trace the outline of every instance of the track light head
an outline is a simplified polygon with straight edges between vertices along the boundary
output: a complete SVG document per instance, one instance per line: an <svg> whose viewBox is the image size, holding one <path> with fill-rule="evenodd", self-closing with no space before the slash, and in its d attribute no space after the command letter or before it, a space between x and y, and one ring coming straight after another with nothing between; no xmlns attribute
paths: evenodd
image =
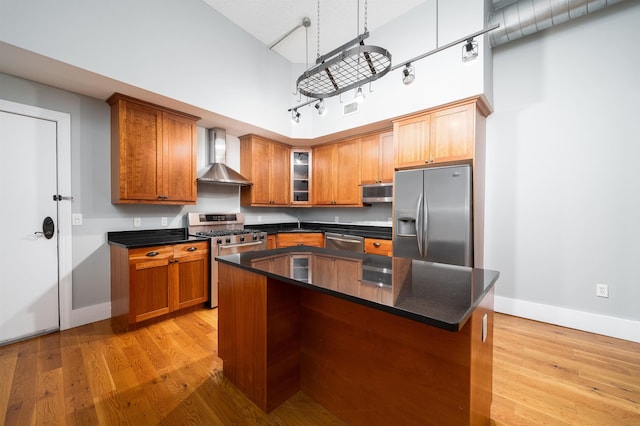
<svg viewBox="0 0 640 426"><path fill-rule="evenodd" d="M300 118L301 114L296 110L298 109L293 109L292 112L292 119L293 123L297 124L300 122Z"/></svg>
<svg viewBox="0 0 640 426"><path fill-rule="evenodd" d="M472 61L478 57L478 42L472 38L468 38L462 48L462 61L466 63Z"/></svg>
<svg viewBox="0 0 640 426"><path fill-rule="evenodd" d="M315 104L315 107L318 112L319 115L322 116L326 114L327 110L324 104L323 100L321 100Z"/></svg>
<svg viewBox="0 0 640 426"><path fill-rule="evenodd" d="M358 87L358 88L355 95L355 100L357 103L361 103L364 102L365 97L363 92L362 87Z"/></svg>
<svg viewBox="0 0 640 426"><path fill-rule="evenodd" d="M414 82L415 78L415 71L413 65L412 67L410 63L408 63L403 70L403 84L408 85Z"/></svg>

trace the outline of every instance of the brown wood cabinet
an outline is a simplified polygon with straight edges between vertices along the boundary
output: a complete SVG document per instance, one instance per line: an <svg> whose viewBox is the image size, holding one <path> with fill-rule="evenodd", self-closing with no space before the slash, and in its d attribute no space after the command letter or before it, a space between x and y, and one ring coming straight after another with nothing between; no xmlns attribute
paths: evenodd
<svg viewBox="0 0 640 426"><path fill-rule="evenodd" d="M271 272L280 275L288 275L290 267L290 261L288 257L278 256L270 256L272 257L263 258L251 261L253 267Z"/></svg>
<svg viewBox="0 0 640 426"><path fill-rule="evenodd" d="M375 133L361 137L361 184L369 184L393 182L394 172L394 157L393 132L386 132L382 133Z"/></svg>
<svg viewBox="0 0 640 426"><path fill-rule="evenodd" d="M394 121L395 168L402 168L422 166L428 164L469 160L474 159L475 133L475 103L471 102L459 105L455 105L411 116Z"/></svg>
<svg viewBox="0 0 640 426"><path fill-rule="evenodd" d="M346 206L361 206L360 177L360 138L313 147L313 188L312 195L313 205L326 206L337 205Z"/></svg>
<svg viewBox="0 0 640 426"><path fill-rule="evenodd" d="M392 240L377 239L371 238L364 238L364 249L365 253L370 254L377 254L387 256L392 256L392 251L393 247Z"/></svg>
<svg viewBox="0 0 640 426"><path fill-rule="evenodd" d="M252 186L245 186L241 188L241 205L246 206L288 206L290 202L290 146L255 135L240 136L241 150L241 164L240 173L254 183Z"/></svg>
<svg viewBox="0 0 640 426"><path fill-rule="evenodd" d="M196 170L196 156L197 148L196 123L200 118L152 104L116 93L107 100L111 107L111 191L112 203L163 204L195 204L197 199Z"/></svg>
<svg viewBox="0 0 640 426"><path fill-rule="evenodd" d="M276 235L270 234L271 235L267 235L267 249L275 249L277 244L276 241Z"/></svg>
<svg viewBox="0 0 640 426"><path fill-rule="evenodd" d="M206 302L209 298L209 251L207 242L192 242L179 244L129 249L111 244L111 282L112 316L119 328L125 328L143 321Z"/></svg>
<svg viewBox="0 0 640 426"><path fill-rule="evenodd" d="M276 247L279 248L303 245L324 248L324 235L322 232L306 233L307 232L300 233L292 232L290 233L278 233L276 239Z"/></svg>

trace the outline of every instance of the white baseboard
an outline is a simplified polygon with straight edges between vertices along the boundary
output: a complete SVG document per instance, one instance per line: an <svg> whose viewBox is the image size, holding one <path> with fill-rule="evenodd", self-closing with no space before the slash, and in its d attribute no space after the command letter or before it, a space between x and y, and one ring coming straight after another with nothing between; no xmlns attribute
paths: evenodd
<svg viewBox="0 0 640 426"><path fill-rule="evenodd" d="M603 315L580 311L498 296L495 295L494 310L498 312L579 330L636 342L640 342L640 322Z"/></svg>
<svg viewBox="0 0 640 426"><path fill-rule="evenodd" d="M97 305L93 305L77 309L71 311L71 328L106 319L111 317L111 302L107 302Z"/></svg>

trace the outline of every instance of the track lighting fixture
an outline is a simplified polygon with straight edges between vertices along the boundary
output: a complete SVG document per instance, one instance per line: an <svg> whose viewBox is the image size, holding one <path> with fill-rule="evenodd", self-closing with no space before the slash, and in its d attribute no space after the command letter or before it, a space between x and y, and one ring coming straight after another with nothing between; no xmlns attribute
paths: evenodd
<svg viewBox="0 0 640 426"><path fill-rule="evenodd" d="M327 110L324 104L323 100L321 100L315 104L315 107L318 112L319 115L322 116L326 114Z"/></svg>
<svg viewBox="0 0 640 426"><path fill-rule="evenodd" d="M309 68L296 80L296 90L294 94L307 95L307 101L289 109L292 113L292 120L295 124L300 122L299 108L313 104L320 115L324 115L327 111L323 102L323 98L339 95L356 87L355 100L358 104L364 101L363 85L369 83L371 92L371 83L391 71L402 68L402 81L404 85L411 85L415 80L415 69L412 64L451 47L462 44L462 62L467 63L479 57L479 44L475 38L498 28L499 24L495 24L443 45L438 44L438 0L436 0L436 48L395 65L391 67L391 54L385 49L375 46L366 46L363 41L370 36L367 27L367 0L365 0L365 19L364 32L354 39L326 54L321 56L318 43L318 55L315 66ZM308 30L310 24L308 18L304 18L302 25ZM320 0L318 0L318 24L319 20ZM320 34L318 25L318 41Z"/></svg>
<svg viewBox="0 0 640 426"><path fill-rule="evenodd" d="M465 43L462 48L462 62L468 62L473 60L478 57L478 42L472 38L467 39Z"/></svg>
<svg viewBox="0 0 640 426"><path fill-rule="evenodd" d="M403 84L408 85L414 82L415 78L415 71L413 66L409 63L408 62L403 70Z"/></svg>

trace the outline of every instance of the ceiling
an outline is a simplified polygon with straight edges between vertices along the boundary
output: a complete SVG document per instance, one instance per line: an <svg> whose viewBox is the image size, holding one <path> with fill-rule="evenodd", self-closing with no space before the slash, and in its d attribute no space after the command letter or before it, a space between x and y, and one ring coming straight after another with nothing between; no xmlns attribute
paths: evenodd
<svg viewBox="0 0 640 426"><path fill-rule="evenodd" d="M318 0L203 0L210 6L269 47L294 28L301 25L304 17L310 18L311 24L307 29L300 27L275 46L273 50L281 55L292 63L313 64L318 54L317 36L318 32ZM365 8L365 0L321 0L320 5L320 56L347 42L364 32ZM404 14L428 0L367 0L367 27L370 32ZM358 15L360 18L358 27Z"/></svg>

